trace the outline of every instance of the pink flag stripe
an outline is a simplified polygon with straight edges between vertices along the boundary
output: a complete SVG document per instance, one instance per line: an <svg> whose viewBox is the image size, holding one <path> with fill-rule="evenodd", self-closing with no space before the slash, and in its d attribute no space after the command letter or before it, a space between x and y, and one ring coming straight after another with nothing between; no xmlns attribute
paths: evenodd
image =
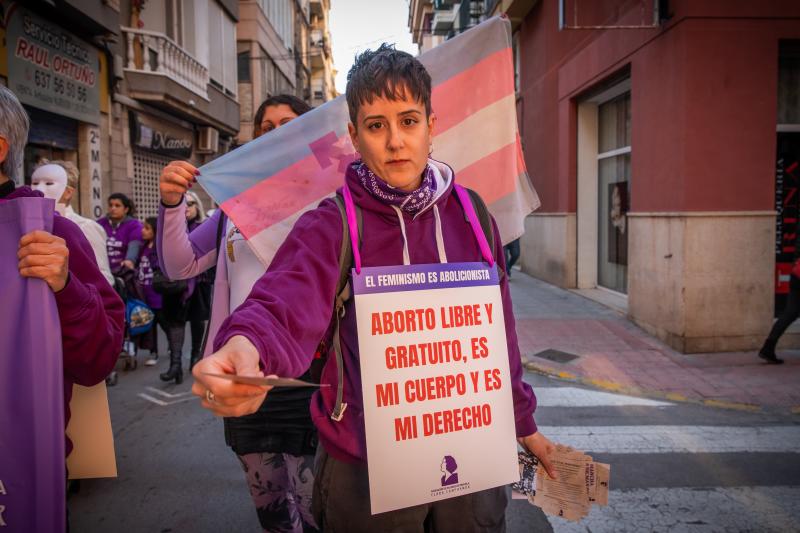
<svg viewBox="0 0 800 533"><path fill-rule="evenodd" d="M335 164L321 170L315 158L307 157L238 196L222 204L223 210L234 220L239 220L238 228L248 240L261 231L291 216L308 204L298 205L307 198L323 198L333 193L341 184L341 176ZM514 143L507 145L458 171L458 181L465 186L476 190L483 198L489 204L515 191L517 177L524 169L524 164L521 160L521 146L518 138ZM297 179L292 176L303 175L307 172L318 172L315 179ZM268 206L258 199L271 198Z"/></svg>
<svg viewBox="0 0 800 533"><path fill-rule="evenodd" d="M467 118L477 111L513 93L513 67L510 47L492 54L466 70L435 86L432 91L432 108L437 118L436 133L444 132Z"/></svg>
<svg viewBox="0 0 800 533"><path fill-rule="evenodd" d="M312 154L251 187L238 195L223 202L220 206L233 220L237 220L239 229L246 238L250 238L256 233L288 217L306 205L309 198L322 197L332 194L341 183L341 165L332 164L324 168L320 167L319 157ZM440 134L455 127L478 111L513 93L513 85L499 81L476 83L476 80L502 80L514 75L510 69L510 49L504 49L494 53L464 72L453 77L434 88L433 95L437 117L436 133ZM507 174L507 179L513 188L516 176L524 170L524 165ZM331 144L350 146L348 136L344 135ZM457 95L470 95L468 102ZM490 175L499 175L496 167ZM502 163L508 165L513 159Z"/></svg>
<svg viewBox="0 0 800 533"><path fill-rule="evenodd" d="M337 164L330 164L325 167L321 167L317 157L312 154L275 174L238 195L222 203L221 208L234 221L245 238L250 238L260 231L290 216L305 206L310 198L322 198L334 192L342 184L342 171ZM347 139L346 134L337 141Z"/></svg>
<svg viewBox="0 0 800 533"><path fill-rule="evenodd" d="M474 162L457 173L457 181L464 186L475 190L489 206L497 200L513 192L517 186L517 178L524 170L524 163L520 160L521 148L519 137L516 142L509 144L494 152Z"/></svg>

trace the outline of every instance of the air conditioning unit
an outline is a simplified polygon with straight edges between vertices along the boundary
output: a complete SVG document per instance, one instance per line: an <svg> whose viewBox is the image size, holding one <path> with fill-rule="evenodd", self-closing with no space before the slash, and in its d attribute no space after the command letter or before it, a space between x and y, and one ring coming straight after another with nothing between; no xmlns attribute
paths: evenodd
<svg viewBox="0 0 800 533"><path fill-rule="evenodd" d="M197 148L197 152L209 154L217 153L219 150L219 131L212 127L199 127L199 136Z"/></svg>

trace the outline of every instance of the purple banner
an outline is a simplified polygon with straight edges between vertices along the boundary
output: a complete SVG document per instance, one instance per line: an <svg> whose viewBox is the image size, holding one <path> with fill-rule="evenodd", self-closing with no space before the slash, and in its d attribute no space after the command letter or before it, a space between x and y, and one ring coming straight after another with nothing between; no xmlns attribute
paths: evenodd
<svg viewBox="0 0 800 533"><path fill-rule="evenodd" d="M486 286L496 285L499 283L496 266L491 266L482 262L469 262L467 263L444 263L375 267L364 267L359 275L353 269L353 288L356 295L406 291L441 289L459 287Z"/></svg>
<svg viewBox="0 0 800 533"><path fill-rule="evenodd" d="M0 300L5 310L0 321L0 532L62 532L65 527L65 459L63 369L60 324L54 296L44 280L24 278L19 275L16 253L21 236L34 230L53 231L54 201L31 197L0 201Z"/></svg>

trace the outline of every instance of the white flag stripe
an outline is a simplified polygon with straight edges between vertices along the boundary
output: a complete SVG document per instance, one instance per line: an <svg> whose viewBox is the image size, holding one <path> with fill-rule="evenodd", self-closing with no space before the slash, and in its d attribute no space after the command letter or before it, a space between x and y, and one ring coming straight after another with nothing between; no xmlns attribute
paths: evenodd
<svg viewBox="0 0 800 533"><path fill-rule="evenodd" d="M673 403L660 401L637 397L571 387L535 387L534 391L536 395L538 407L584 407L607 406L639 406L662 407L674 406Z"/></svg>
<svg viewBox="0 0 800 533"><path fill-rule="evenodd" d="M321 201L328 197L332 197L335 193L333 192L329 195L315 199L310 203L288 217L278 222L259 232L247 241L251 247L264 265L268 267L271 261L278 249L284 241L299 218L305 213L317 207Z"/></svg>
<svg viewBox="0 0 800 533"><path fill-rule="evenodd" d="M572 446L587 453L642 454L688 453L800 453L800 426L733 427L729 426L539 426L539 430L552 441Z"/></svg>
<svg viewBox="0 0 800 533"><path fill-rule="evenodd" d="M577 523L553 516L547 516L555 533L602 532L613 532L622 530L624 524L635 525L635 531L773 531L777 532L796 531L800 522L800 487L766 487L694 488L663 488L616 490L609 491L609 505L605 507L593 506L588 516Z"/></svg>
<svg viewBox="0 0 800 533"><path fill-rule="evenodd" d="M508 145L515 142L517 133L516 122L515 94L511 94L487 106L471 115L457 125L434 137L434 147L433 158L451 165L456 174L461 170Z"/></svg>

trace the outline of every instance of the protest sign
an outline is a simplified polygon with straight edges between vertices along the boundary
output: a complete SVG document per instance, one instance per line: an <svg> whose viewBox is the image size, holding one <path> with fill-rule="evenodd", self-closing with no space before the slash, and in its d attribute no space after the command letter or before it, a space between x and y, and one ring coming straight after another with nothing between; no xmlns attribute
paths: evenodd
<svg viewBox="0 0 800 533"><path fill-rule="evenodd" d="M375 514L488 489L518 480L517 449L503 306L496 267L480 263L439 264L364 268L353 276L358 333L372 514Z"/></svg>
<svg viewBox="0 0 800 533"><path fill-rule="evenodd" d="M67 467L70 479L117 477L116 461L106 384L102 382L89 388L74 384L70 407L71 416L66 432L73 445L72 451L67 459Z"/></svg>

